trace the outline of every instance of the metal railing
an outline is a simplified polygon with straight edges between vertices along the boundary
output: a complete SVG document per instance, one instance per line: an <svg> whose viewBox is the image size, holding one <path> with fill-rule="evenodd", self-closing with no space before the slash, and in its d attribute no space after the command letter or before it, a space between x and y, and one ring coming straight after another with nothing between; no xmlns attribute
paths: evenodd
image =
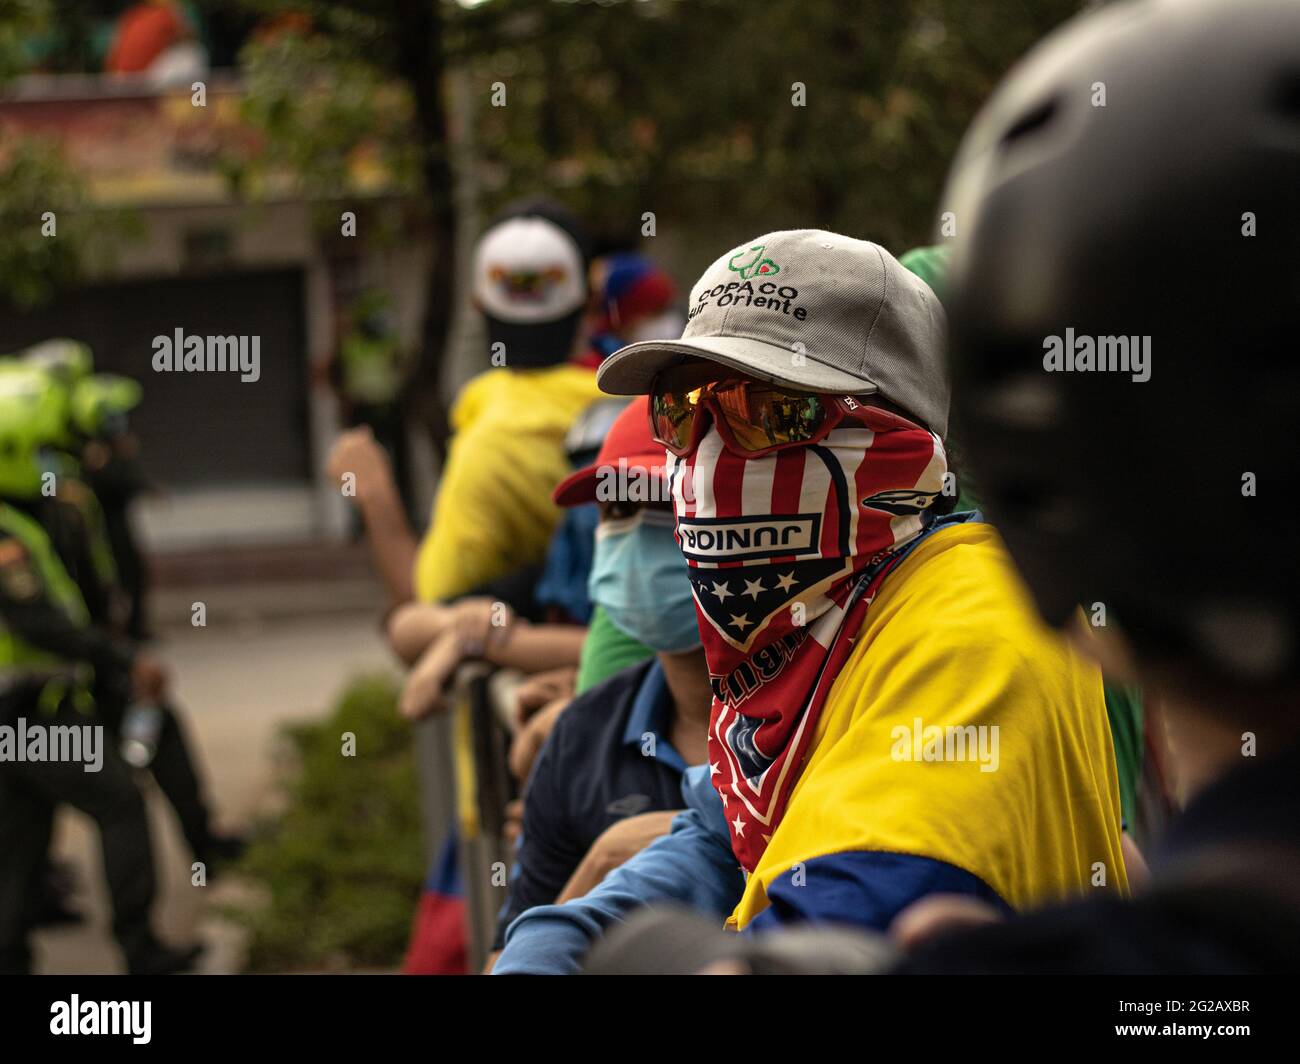
<svg viewBox="0 0 1300 1064"><path fill-rule="evenodd" d="M507 804L515 797L515 783L508 769L510 692L519 674L480 663L469 663L457 670L448 700L450 711L427 719L417 730L417 752L420 768L422 813L429 856L439 853L454 823L458 840L458 863L466 907L470 971L480 971L490 952L499 912L504 901L511 858L504 836Z"/></svg>

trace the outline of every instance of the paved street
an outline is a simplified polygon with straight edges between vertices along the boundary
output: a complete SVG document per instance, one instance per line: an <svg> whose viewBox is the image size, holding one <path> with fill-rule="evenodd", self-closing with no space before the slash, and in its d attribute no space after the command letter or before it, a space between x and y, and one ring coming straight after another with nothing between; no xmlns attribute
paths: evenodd
<svg viewBox="0 0 1300 1064"><path fill-rule="evenodd" d="M273 739L279 724L323 714L347 680L360 671L394 668L376 624L380 604L371 584L344 580L338 584L230 587L164 592L156 600L160 639L155 652L170 665L177 699L206 773L209 790L221 827L240 829L273 800ZM160 933L176 941L200 937L210 944L201 971L238 971L243 937L228 923L209 915L214 904L234 900L240 885L219 881L202 889L190 886L190 857L170 811L154 792L148 798L160 871L160 898L154 909ZM87 818L63 809L56 824L56 854L75 862L82 887L80 902L91 918L84 926L41 932L37 937L38 971L54 973L113 973L121 970L121 960L107 933L108 906L100 872L97 830ZM190 600L208 604L208 627L200 629L188 626Z"/></svg>

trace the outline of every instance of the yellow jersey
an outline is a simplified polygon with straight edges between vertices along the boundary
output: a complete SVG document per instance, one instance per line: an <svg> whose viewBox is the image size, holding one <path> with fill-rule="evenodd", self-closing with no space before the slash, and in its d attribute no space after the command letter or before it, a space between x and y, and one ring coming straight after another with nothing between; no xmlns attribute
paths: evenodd
<svg viewBox="0 0 1300 1064"><path fill-rule="evenodd" d="M1100 673L1043 623L993 526L969 521L939 530L918 546L879 589L848 660L827 697L806 761L783 816L727 925L741 930L768 905L766 890L776 878L815 858L854 851L883 851L944 861L979 878L1013 908L1043 904L1097 887L1128 891L1120 844L1121 824L1118 780Z"/></svg>
<svg viewBox="0 0 1300 1064"><path fill-rule="evenodd" d="M467 382L449 415L453 434L428 529L416 557L414 579L418 599L433 602L459 595L516 568L541 562L559 515L551 496L554 486L570 472L563 438L580 412L602 396L591 368L567 364L532 370L491 369Z"/></svg>

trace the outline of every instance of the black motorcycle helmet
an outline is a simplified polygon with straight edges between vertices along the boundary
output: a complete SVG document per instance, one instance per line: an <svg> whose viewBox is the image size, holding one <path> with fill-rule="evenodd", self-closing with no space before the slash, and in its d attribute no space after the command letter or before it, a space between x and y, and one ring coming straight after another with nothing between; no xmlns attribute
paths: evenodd
<svg viewBox="0 0 1300 1064"><path fill-rule="evenodd" d="M1083 15L1044 41L1012 72L970 128L955 162L940 210L954 212L956 225L948 306L956 380L955 419L991 519L1003 533L1048 620L1062 624L1080 604L1104 603L1143 660L1191 664L1233 689L1263 692L1294 686L1300 674L1300 573L1292 508L1300 474L1300 12L1297 0L1142 0ZM1044 356L1071 336L1149 342L1149 380L1132 371L1047 371Z"/></svg>

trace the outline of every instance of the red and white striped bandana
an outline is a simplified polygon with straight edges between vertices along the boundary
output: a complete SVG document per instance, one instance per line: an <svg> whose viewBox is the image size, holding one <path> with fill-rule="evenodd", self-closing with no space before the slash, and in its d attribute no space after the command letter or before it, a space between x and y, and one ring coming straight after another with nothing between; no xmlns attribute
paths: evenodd
<svg viewBox="0 0 1300 1064"><path fill-rule="evenodd" d="M724 801L735 855L752 872L782 816L828 692L846 658L879 583L932 523L932 507L945 482L946 459L940 438L894 414L876 407L860 407L821 442L754 458L728 451L712 425L690 457L667 456L677 515L677 539L688 563L714 695L708 741L712 781Z"/></svg>

